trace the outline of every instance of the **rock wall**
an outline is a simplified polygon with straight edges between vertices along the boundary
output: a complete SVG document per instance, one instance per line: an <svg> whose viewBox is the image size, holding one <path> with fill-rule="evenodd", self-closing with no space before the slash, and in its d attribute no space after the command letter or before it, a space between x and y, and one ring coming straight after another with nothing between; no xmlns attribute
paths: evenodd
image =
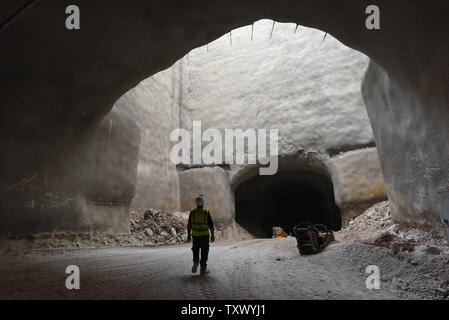
<svg viewBox="0 0 449 320"><path fill-rule="evenodd" d="M407 225L418 226L441 226L442 215L449 213L443 211L443 205L449 198L447 187L449 183L449 117L448 109L449 103L449 92L443 81L428 82L420 81L418 76L400 82L389 75L372 61L365 77L362 88L369 115L373 128L394 220Z"/></svg>
<svg viewBox="0 0 449 320"><path fill-rule="evenodd" d="M314 173L329 178L333 186L333 194L335 197L335 202L340 209L342 218L343 225L362 212L373 204L386 199L387 197L381 169L376 148L366 148L342 153L333 157L326 154L315 152L311 152L305 153L299 152L293 155L280 155L278 163L278 173L283 173L288 172L292 174L302 172L307 174ZM231 167L230 174L231 187L235 191L243 183L252 179L259 175L259 165L236 165Z"/></svg>
<svg viewBox="0 0 449 320"><path fill-rule="evenodd" d="M205 198L205 207L209 209L213 218L214 222L227 225L232 224L235 214L234 194L230 187L228 172L218 167L204 167L185 171L179 173L180 196L180 206L182 211L189 211L196 207L195 200L199 194L203 194Z"/></svg>
<svg viewBox="0 0 449 320"><path fill-rule="evenodd" d="M279 154L291 154L301 150L311 150L325 153L357 148L374 143L372 133L360 90L360 85L369 60L366 56L347 47L330 35L323 41L325 33L319 30L299 26L295 34L296 24L276 23L270 37L273 21L263 20L254 23L253 40L251 40L252 26L247 26L232 31L232 46L229 34L189 53L188 66L189 90L188 104L193 120L201 120L204 129L211 128L221 129L230 128L279 129Z"/></svg>
<svg viewBox="0 0 449 320"><path fill-rule="evenodd" d="M176 167L170 160L170 152L172 145L170 141L170 132L176 128L188 128L191 124L189 115L185 106L186 72L184 60L180 60L174 66L143 81L116 102L113 110L125 117L130 117L137 122L141 135L136 190L135 196L131 204L132 207L155 208L168 212L177 210L179 206L179 188Z"/></svg>
<svg viewBox="0 0 449 320"><path fill-rule="evenodd" d="M348 48L329 35L322 41L324 33L318 30L302 27L297 30L294 24L276 24L271 40L269 36L272 21L262 20L254 24L253 40L251 40L251 26L243 27L232 32L232 47L230 36L224 36L205 47L194 50L172 68L142 82L119 100L112 109L134 119L139 125L142 137L140 147L137 185L132 207L150 207L165 210L176 210L178 205L178 188L189 191L189 196L180 193L180 203L183 210L191 207L193 203L189 198L198 196L178 183L175 168L169 158L171 144L168 138L174 128L190 128L190 119L202 121L202 131L208 128L223 129L229 128L280 129L280 156L295 154L302 149L312 150L305 158L317 157L316 152L325 157L330 153L373 143L372 133L360 92L360 85L368 60L364 55ZM211 205L233 212L234 203L224 203L232 198L227 196L222 199L210 198ZM181 174L189 177L189 183L202 186L202 173L208 170ZM238 172L246 170L245 166L232 166L231 176L236 176ZM233 216L229 212L218 216ZM286 170L287 164L281 169Z"/></svg>
<svg viewBox="0 0 449 320"><path fill-rule="evenodd" d="M295 23L327 31L346 45L367 54L377 65L367 73L364 94L373 124L380 159L393 209L393 217L435 225L439 217L442 203L447 199L447 193L438 193L438 188L447 184L447 164L441 162L448 159L447 125L449 98L447 83L449 75L449 29L447 0L379 0L375 2L381 9L381 30L365 29L366 9L371 1L323 0L258 0L200 1L195 3L181 0L165 1L78 1L83 13L81 30L64 29L65 9L71 2L63 0L50 0L36 2L0 31L0 144L2 148L0 184L0 234L55 228L62 225L76 227L77 215L69 210L48 211L40 203L56 190L59 198L67 200L84 193L92 181L84 176L87 160L83 158L85 148L89 147L102 121L120 97L144 79L167 68L193 49L204 45L232 30L263 18ZM22 6L15 0L4 0L1 4L1 16L8 17ZM63 187L59 186L64 177L70 177ZM35 209L28 212L27 204ZM130 191L122 201L129 199Z"/></svg>
<svg viewBox="0 0 449 320"><path fill-rule="evenodd" d="M106 116L94 131L79 139L81 143L72 142L69 153L52 159L47 166L36 166L34 175L26 176L16 182L3 188L0 199L0 235L17 236L31 233L69 231L78 232L123 233L129 232L129 219L128 208L134 196L137 177L137 169L140 139L140 132L135 121L113 111ZM52 150L48 149L48 156L52 156Z"/></svg>
<svg viewBox="0 0 449 320"><path fill-rule="evenodd" d="M360 214L375 203L386 200L386 192L384 182L376 148L369 148L365 149L352 151L330 158L330 168L336 203L339 206L346 221Z"/></svg>

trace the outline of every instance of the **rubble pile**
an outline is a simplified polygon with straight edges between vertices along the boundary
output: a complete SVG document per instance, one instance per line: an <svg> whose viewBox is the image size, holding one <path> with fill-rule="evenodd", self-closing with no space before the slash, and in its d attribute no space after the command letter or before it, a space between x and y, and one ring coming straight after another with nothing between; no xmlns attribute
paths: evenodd
<svg viewBox="0 0 449 320"><path fill-rule="evenodd" d="M11 248L15 248L19 250L64 249L93 248L118 247L152 247L185 243L187 236L187 225L189 212L175 212L169 213L159 210L144 208L130 208L130 233L124 234L107 234L60 232L48 233L41 233L28 236L24 238L4 239L0 240L0 251L7 251ZM249 233L235 222L228 225L215 223L215 238L218 240L237 240L254 238Z"/></svg>
<svg viewBox="0 0 449 320"><path fill-rule="evenodd" d="M374 205L368 209L361 215L351 221L347 227L343 229L340 233L345 240L364 240L368 242L375 242L375 240L381 237L392 240L386 242L404 242L413 243L417 245L421 244L432 245L447 247L447 243L443 230L426 230L403 227L393 221L388 200ZM390 235L393 237L386 237Z"/></svg>
<svg viewBox="0 0 449 320"><path fill-rule="evenodd" d="M153 244L157 245L168 244L174 244L186 241L187 234L187 227L189 212L179 212L167 213L157 210L151 209L147 210L143 209L131 209L131 235L139 240L145 240L145 244ZM254 238L245 229L234 221L229 225L225 225L221 223L215 223L215 238L218 240L234 240L249 239Z"/></svg>
<svg viewBox="0 0 449 320"><path fill-rule="evenodd" d="M131 209L130 212L131 216L130 221L130 226L131 236L145 245L155 245L172 244L184 242L186 238L186 230L189 213L185 212L166 213L159 210L149 209L150 210L140 209Z"/></svg>
<svg viewBox="0 0 449 320"><path fill-rule="evenodd" d="M252 235L244 228L234 221L230 224L226 225L219 223L214 223L215 229L215 238L218 240L237 240L254 239L254 236Z"/></svg>
<svg viewBox="0 0 449 320"><path fill-rule="evenodd" d="M365 274L367 265L376 265L380 268L382 285L396 291L406 297L410 294L426 299L449 299L449 248L443 230L425 230L401 227L392 220L388 200L374 205L357 218L351 221L347 227L339 232L340 238L351 241L345 248L341 255L351 263L359 267L361 273Z"/></svg>
<svg viewBox="0 0 449 320"><path fill-rule="evenodd" d="M347 240L363 240L370 239L383 233L391 233L395 235L398 227L391 218L391 214L388 201L384 201L376 204L369 208L362 214L349 222L348 226L343 231L344 238Z"/></svg>

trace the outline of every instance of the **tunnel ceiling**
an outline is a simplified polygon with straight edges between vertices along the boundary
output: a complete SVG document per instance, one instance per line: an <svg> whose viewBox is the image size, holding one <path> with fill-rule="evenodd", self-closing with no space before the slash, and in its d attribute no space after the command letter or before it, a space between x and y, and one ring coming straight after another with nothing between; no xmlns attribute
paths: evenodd
<svg viewBox="0 0 449 320"><path fill-rule="evenodd" d="M329 32L345 44L365 53L392 74L410 73L415 69L427 70L437 54L443 56L448 53L436 48L447 41L447 33L434 31L447 26L447 18L441 13L447 1L430 1L380 0L376 4L383 8L382 25L385 31L370 32L363 26L366 18L365 9L371 1L321 0L283 0L274 2L266 0L200 1L191 2L178 0L166 1L77 1L81 11L81 30L69 31L64 28L65 8L72 2L56 0L38 1L0 33L0 50L2 57L0 64L0 92L2 112L2 138L27 139L64 140L96 123L111 109L114 102L128 90L147 77L168 67L191 50L214 40L233 29L263 18L269 18L283 22L293 22ZM1 1L6 13L20 6L16 0ZM404 50L415 53L406 60L401 54ZM445 69L433 67L435 78ZM414 41L410 42L404 33L413 34ZM414 19L419 14L420 19Z"/></svg>
<svg viewBox="0 0 449 320"><path fill-rule="evenodd" d="M447 64L447 52L438 48L447 42L448 19L442 13L447 6L446 1L430 1L380 0L376 4L382 8L382 29L373 33L363 26L366 18L365 9L371 1L321 0L282 0L274 2L266 0L198 1L193 2L177 0L167 1L77 1L81 14L81 30L70 31L65 28L65 8L72 2L56 0L35 2L0 33L0 80L1 134L2 144L8 157L2 157L3 178L9 183L16 181L18 175L33 175L37 168L59 159L71 143L80 142L82 136L90 133L110 110L117 99L145 78L168 67L191 50L214 40L233 29L266 17L281 22L292 22L326 31L347 45L363 52L383 67L392 75L421 74L430 69L433 79L447 79L447 69L434 61L442 61ZM13 0L2 1L2 12L14 12L21 4ZM434 85L431 89L447 96L446 87L441 80L441 85ZM413 34L413 42L408 39L404 34ZM403 56L403 51L414 55ZM29 161L30 156L37 161Z"/></svg>

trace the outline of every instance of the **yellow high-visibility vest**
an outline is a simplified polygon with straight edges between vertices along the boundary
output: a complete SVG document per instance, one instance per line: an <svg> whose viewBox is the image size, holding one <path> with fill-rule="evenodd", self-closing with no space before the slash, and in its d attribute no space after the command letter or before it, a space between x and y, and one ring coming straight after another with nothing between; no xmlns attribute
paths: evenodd
<svg viewBox="0 0 449 320"><path fill-rule="evenodd" d="M202 236L209 235L209 229L208 220L207 222L209 212L207 209L201 208L197 208L191 211L191 218L192 236Z"/></svg>

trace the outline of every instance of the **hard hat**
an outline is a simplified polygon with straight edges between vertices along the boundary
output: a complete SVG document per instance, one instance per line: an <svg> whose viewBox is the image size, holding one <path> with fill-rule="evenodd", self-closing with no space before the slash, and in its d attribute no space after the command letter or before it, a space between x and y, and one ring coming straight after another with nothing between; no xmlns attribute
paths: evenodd
<svg viewBox="0 0 449 320"><path fill-rule="evenodd" d="M203 195L199 195L196 199L195 201L196 201L197 206L203 206L204 204L204 200Z"/></svg>

